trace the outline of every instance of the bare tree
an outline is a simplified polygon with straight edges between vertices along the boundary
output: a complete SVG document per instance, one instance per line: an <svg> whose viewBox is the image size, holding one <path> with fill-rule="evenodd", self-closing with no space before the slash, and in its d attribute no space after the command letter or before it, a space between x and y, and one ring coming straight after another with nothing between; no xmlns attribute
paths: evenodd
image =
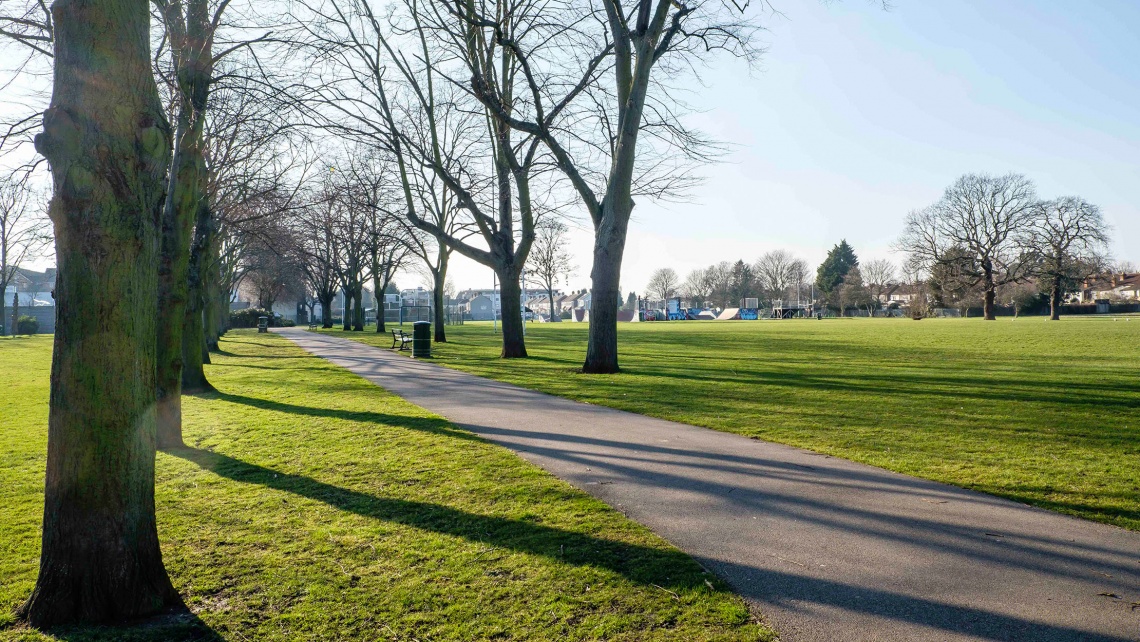
<svg viewBox="0 0 1140 642"><path fill-rule="evenodd" d="M22 178L10 174L0 178L0 326L4 325L6 300L3 296L14 281L18 270L29 261L38 258L43 250L49 246L51 239L49 225L38 198ZM15 336L17 328L17 316L14 311L9 333Z"/></svg>
<svg viewBox="0 0 1140 642"><path fill-rule="evenodd" d="M619 277L635 195L665 196L685 174L686 165L669 161L709 156L707 142L684 128L674 116L679 104L666 88L669 79L683 74L707 52L719 50L750 58L756 53L749 40L754 27L740 17L742 5L716 0L677 3L669 0L602 0L601 7L568 3L545 9L533 26L556 25L557 34L540 28L505 30L492 12L472 3L460 17L514 54L523 77L529 109L526 118L513 113L485 88L491 86L488 75L472 68L471 85L480 101L512 127L542 140L588 212L595 231L592 278L593 307L584 373L609 373L618 371L616 322L620 299ZM671 155L639 154L651 150L655 141L676 151ZM582 123L592 123L585 130L604 133L600 140L587 137Z"/></svg>
<svg viewBox="0 0 1140 642"><path fill-rule="evenodd" d="M673 297L677 294L680 283L677 273L671 268L662 268L655 270L646 286L646 290L649 295L665 301ZM592 302L596 306L597 302Z"/></svg>
<svg viewBox="0 0 1140 642"><path fill-rule="evenodd" d="M154 511L156 326L155 307L158 295L159 231L172 139L152 73L148 37L150 17L145 3L123 0L53 3L54 91L35 147L50 163L54 190L49 212L55 228L58 269L56 296L58 310L52 371L41 558L36 586L19 613L34 626L44 628L66 623L105 622L139 617L182 604L163 566Z"/></svg>
<svg viewBox="0 0 1140 642"><path fill-rule="evenodd" d="M1031 242L1039 261L1038 276L1047 284L1050 302L1050 320L1059 320L1061 300L1066 287L1071 287L1102 271L1108 263L1109 230L1098 207L1078 197L1069 196L1039 203L1033 223Z"/></svg>
<svg viewBox="0 0 1140 642"><path fill-rule="evenodd" d="M696 307L703 307L707 305L712 293L713 287L708 269L699 268L691 271L686 277L681 286L681 291L688 300L690 304Z"/></svg>
<svg viewBox="0 0 1140 642"><path fill-rule="evenodd" d="M253 289L257 297L257 306L273 314L274 305L280 297L289 293L298 293L302 286L303 280L299 254L294 251L297 245L291 231L283 225L276 224L258 236L247 253L245 279Z"/></svg>
<svg viewBox="0 0 1140 642"><path fill-rule="evenodd" d="M181 406L184 331L189 290L189 268L191 235L198 210L206 207L206 171L204 153L205 115L213 70L213 36L227 2L221 3L212 16L208 0L152 0L162 17L171 60L170 82L176 106L174 110L174 144L162 221L162 242L159 259L158 352L157 387L158 447L163 448L182 447Z"/></svg>
<svg viewBox="0 0 1140 642"><path fill-rule="evenodd" d="M957 277L982 288L985 320L993 320L996 287L1026 278L1033 264L1028 260L1029 242L1037 201L1033 183L1019 173L1000 176L982 174L969 174L959 178L936 204L908 215L905 230L895 247L908 253L911 259L928 270L940 264L951 268Z"/></svg>
<svg viewBox="0 0 1140 642"><path fill-rule="evenodd" d="M872 300L877 304L882 302L884 295L897 284L897 271L894 263L887 259L875 259L863 264L861 271L865 285Z"/></svg>
<svg viewBox="0 0 1140 642"><path fill-rule="evenodd" d="M297 251L302 255L301 268L306 289L313 294L322 311L322 328L332 328L332 306L338 287L336 257L334 236L335 232L336 216L331 194L323 193L310 204L297 210L293 218L294 235L297 245Z"/></svg>
<svg viewBox="0 0 1140 642"><path fill-rule="evenodd" d="M798 267L798 260L790 253L784 250L773 250L762 255L753 266L753 271L756 277L759 288L768 299L784 298L789 289L793 287Z"/></svg>
<svg viewBox="0 0 1140 642"><path fill-rule="evenodd" d="M555 321L558 313L555 308L553 290L559 279L567 281L575 270L572 257L566 247L568 230L567 224L552 218L539 223L536 230L536 238L529 257L526 273L529 277L536 279L546 290L548 297L550 320Z"/></svg>
<svg viewBox="0 0 1140 642"><path fill-rule="evenodd" d="M299 28L291 40L312 61L307 76L297 82L303 88L299 103L315 126L385 152L394 163L408 222L433 236L438 254L424 261L435 274L437 296L442 297L448 253L456 251L497 271L503 288L503 357L526 357L521 305L521 276L534 234L536 210L531 194L531 175L536 166L539 143L528 135L517 141L512 129L439 72L438 67L496 69L490 84L502 104L512 104L518 68L513 52L491 41L492 47L483 48L473 25L456 22L447 3L405 3L397 15L367 0L298 0L292 4ZM459 235L450 225L457 212L469 218ZM444 340L442 316L435 323L437 340ZM473 228L480 243L468 243L466 235ZM435 308L443 315L442 301L437 299Z"/></svg>

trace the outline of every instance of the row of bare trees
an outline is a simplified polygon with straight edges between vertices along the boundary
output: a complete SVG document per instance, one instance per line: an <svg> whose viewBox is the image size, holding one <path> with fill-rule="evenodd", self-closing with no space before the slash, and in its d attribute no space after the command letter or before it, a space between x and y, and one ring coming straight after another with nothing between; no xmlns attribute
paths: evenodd
<svg viewBox="0 0 1140 642"><path fill-rule="evenodd" d="M279 73L278 82L310 125L365 149L390 170L406 221L432 239L435 291L442 294L448 256L454 251L494 270L502 286L503 357L525 357L520 281L543 218L584 211L595 233L591 277L595 307L583 370L612 373L618 369L616 315L620 300L618 281L634 199L678 196L692 181L692 166L715 155L716 146L682 125L680 89L694 78L690 68L716 51L752 58L753 19L741 6L717 0L680 3L663 0L577 2L520 0L426 3L404 0L391 6L370 0L293 0L287 3L288 25L277 37L276 58L294 62Z"/></svg>
<svg viewBox="0 0 1140 642"><path fill-rule="evenodd" d="M33 103L6 123L0 147L5 159L17 158L34 133L35 157L21 159L17 172L31 177L48 165L53 193L48 212L55 231L57 321L53 364L42 554L36 588L19 613L35 626L132 618L181 603L163 568L155 526L153 493L155 449L182 446L181 393L210 389L202 366L228 318L228 302L262 224L290 207L295 166L280 134L286 128L260 80L252 45L262 39L242 26L250 6L223 0L155 0L152 4L119 0L78 3L8 2L0 6L0 35L6 36L1 50L22 55L17 79L30 83L40 78L31 69L48 69L52 96L46 110Z"/></svg>
<svg viewBox="0 0 1140 642"><path fill-rule="evenodd" d="M752 58L753 17L741 5L721 0L599 0L595 2L488 0L383 5L367 0L284 0L267 4L226 0L93 0L78 2L13 0L0 7L0 37L21 52L20 77L37 64L51 80L51 101L11 120L0 143L34 141L33 171L48 162L58 275L57 308L41 565L36 587L20 614L34 626L129 619L181 604L162 564L154 518L154 448L182 446L181 393L210 388L202 366L224 325L225 307L238 280L256 271L264 279L259 296L271 303L283 270L294 270L318 299L337 286L351 299L353 328L362 325L362 285L370 276L378 295L405 256L418 256L432 272L437 298L443 295L448 259L454 251L494 269L503 285L503 357L525 357L519 283L543 217L583 209L595 232L591 275L596 306L583 370L616 372L618 281L634 199L678 197L691 182L691 168L715 154L717 147L683 125L680 91L696 77L691 70L714 51ZM302 152L314 131L333 134L348 152L325 184L314 185Z"/></svg>
<svg viewBox="0 0 1140 642"><path fill-rule="evenodd" d="M792 300L808 296L809 270L808 263L785 250L776 250L765 253L753 263L722 261L707 267L691 270L682 281L672 267L655 270L646 286L646 292L652 298L663 300L679 296L695 307L710 305L723 308L737 306L743 298L755 298L765 302L779 299Z"/></svg>
<svg viewBox="0 0 1140 642"><path fill-rule="evenodd" d="M907 253L907 271L925 274L945 291L981 291L985 319L992 320L998 291L1003 287L1037 280L1048 293L1052 320L1058 319L1063 295L1067 289L1104 270L1108 263L1109 229L1098 207L1076 196L1045 200L1038 197L1033 182L1021 174L994 175L970 174L958 179L935 204L910 213L896 248Z"/></svg>

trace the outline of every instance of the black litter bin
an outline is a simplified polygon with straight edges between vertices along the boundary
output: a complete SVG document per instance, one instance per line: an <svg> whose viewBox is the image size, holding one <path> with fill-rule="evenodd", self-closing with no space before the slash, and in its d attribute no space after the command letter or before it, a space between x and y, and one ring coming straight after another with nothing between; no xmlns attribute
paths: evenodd
<svg viewBox="0 0 1140 642"><path fill-rule="evenodd" d="M268 317L264 316L260 316L258 320L258 333L265 333L268 331L269 321Z"/></svg>
<svg viewBox="0 0 1140 642"><path fill-rule="evenodd" d="M426 358L431 357L431 323L427 321L418 321L413 324L413 347L412 354L413 358Z"/></svg>

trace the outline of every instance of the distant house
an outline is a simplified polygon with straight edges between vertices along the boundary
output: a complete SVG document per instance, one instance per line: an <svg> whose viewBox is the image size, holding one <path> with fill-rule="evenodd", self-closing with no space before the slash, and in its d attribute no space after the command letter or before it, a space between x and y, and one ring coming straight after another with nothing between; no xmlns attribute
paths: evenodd
<svg viewBox="0 0 1140 642"><path fill-rule="evenodd" d="M1115 300L1133 301L1140 300L1140 273L1113 273L1099 276L1085 281L1078 292L1072 297L1078 299L1082 303L1091 303L1098 300Z"/></svg>
<svg viewBox="0 0 1140 642"><path fill-rule="evenodd" d="M916 300L925 297L925 287L919 284L900 284L894 285L889 288L879 296L880 302L884 304L896 303L901 306L907 306Z"/></svg>
<svg viewBox="0 0 1140 642"><path fill-rule="evenodd" d="M466 312L471 320L478 321L491 320L497 317L501 317L501 291L497 289L470 289L459 292L456 296L456 300L467 300ZM545 290L538 288L528 288L520 295L520 303L533 311L532 301L540 297L545 301Z"/></svg>
<svg viewBox="0 0 1140 642"><path fill-rule="evenodd" d="M5 306L11 306L13 296L18 296L19 305L23 308L39 306L54 306L54 292L57 273L56 268L48 268L41 272L26 269L18 268L12 280L3 295Z"/></svg>
<svg viewBox="0 0 1140 642"><path fill-rule="evenodd" d="M487 321L496 319L496 312L494 302L490 296L484 294L480 294L471 299L468 303L467 308L467 313L472 321Z"/></svg>

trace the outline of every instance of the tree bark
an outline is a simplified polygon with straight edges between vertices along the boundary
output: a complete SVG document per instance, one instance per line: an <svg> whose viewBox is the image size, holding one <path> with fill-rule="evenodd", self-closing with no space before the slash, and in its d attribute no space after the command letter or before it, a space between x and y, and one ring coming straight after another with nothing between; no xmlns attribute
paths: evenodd
<svg viewBox="0 0 1140 642"><path fill-rule="evenodd" d="M591 276L592 288L588 348L582 372L596 374L614 373L619 372L617 330L617 311L621 295L619 281L629 216L609 217L603 219L603 225L596 231Z"/></svg>
<svg viewBox="0 0 1140 642"><path fill-rule="evenodd" d="M336 298L336 293L320 296L320 327L329 328L333 327L333 302Z"/></svg>
<svg viewBox="0 0 1140 642"><path fill-rule="evenodd" d="M506 270L498 275L501 279L500 288L500 306L502 314L501 325L503 342L501 358L524 358L528 356L526 351L522 316L520 275L514 270Z"/></svg>
<svg viewBox="0 0 1140 642"><path fill-rule="evenodd" d="M193 115L194 107L184 98L175 135L176 144L165 206L162 219L162 239L159 263L159 295L157 341L158 350L157 373L157 444L160 449L183 447L181 423L181 387L183 363L183 337L189 289L189 257L191 236L198 202L205 197L202 182L205 166L201 148L202 128L201 118Z"/></svg>
<svg viewBox="0 0 1140 642"><path fill-rule="evenodd" d="M56 231L58 313L52 369L42 545L38 582L19 615L40 629L70 623L107 623L143 616L181 603L163 566L154 513L156 318L158 287L159 229L171 141L149 60L149 6L144 0L56 1L51 8L55 27L53 96L35 147L50 162L54 191L49 211Z"/></svg>
<svg viewBox="0 0 1140 642"><path fill-rule="evenodd" d="M162 239L159 266L158 351L157 382L157 438L159 449L183 446L181 426L181 386L183 363L183 337L189 288L189 258L192 231L199 205L206 199L206 167L204 153L204 118L212 72L212 55L209 12L206 0L190 0L183 15L182 3L169 3L166 11L167 30L173 55L179 104L172 159L162 222Z"/></svg>
<svg viewBox="0 0 1140 642"><path fill-rule="evenodd" d="M332 306L335 298L335 294L329 294L327 295L323 295L319 298L322 309L322 328L329 329L333 328L332 311Z"/></svg>
<svg viewBox="0 0 1140 642"><path fill-rule="evenodd" d="M447 342L444 325L445 319L444 292L446 273L446 259L442 259L440 263L440 268L436 270L432 270L433 282L433 299L434 337L434 342L439 343Z"/></svg>
<svg viewBox="0 0 1140 642"><path fill-rule="evenodd" d="M191 248L188 275L188 295L182 340L183 352L182 387L184 393L195 393L215 390L204 373L204 365L209 362L209 356L205 341L205 320L204 315L207 275L207 253L215 235L214 224L207 201L203 200L197 204L194 238Z"/></svg>
<svg viewBox="0 0 1140 642"><path fill-rule="evenodd" d="M1060 275L1055 275L1053 279L1050 295L1050 320L1059 321L1062 289L1062 279Z"/></svg>
<svg viewBox="0 0 1140 642"><path fill-rule="evenodd" d="M380 270L378 266L374 265L373 272L373 280L374 292L379 293L375 296L376 300L376 334L384 333L384 290L387 286L380 274Z"/></svg>
<svg viewBox="0 0 1140 642"><path fill-rule="evenodd" d="M984 320L996 320L994 309L996 290L993 275L992 265L987 261L983 263L984 300L983 298L983 304Z"/></svg>
<svg viewBox="0 0 1140 642"><path fill-rule="evenodd" d="M228 302L224 299L220 286L216 269L212 267L207 274L205 321L205 342L207 353L220 351L219 341L226 321L224 317L228 312ZM210 260L211 265L216 265L216 261Z"/></svg>
<svg viewBox="0 0 1140 642"><path fill-rule="evenodd" d="M354 302L352 310L352 331L364 331L365 316L363 298L363 285L359 283L355 285L353 298Z"/></svg>

